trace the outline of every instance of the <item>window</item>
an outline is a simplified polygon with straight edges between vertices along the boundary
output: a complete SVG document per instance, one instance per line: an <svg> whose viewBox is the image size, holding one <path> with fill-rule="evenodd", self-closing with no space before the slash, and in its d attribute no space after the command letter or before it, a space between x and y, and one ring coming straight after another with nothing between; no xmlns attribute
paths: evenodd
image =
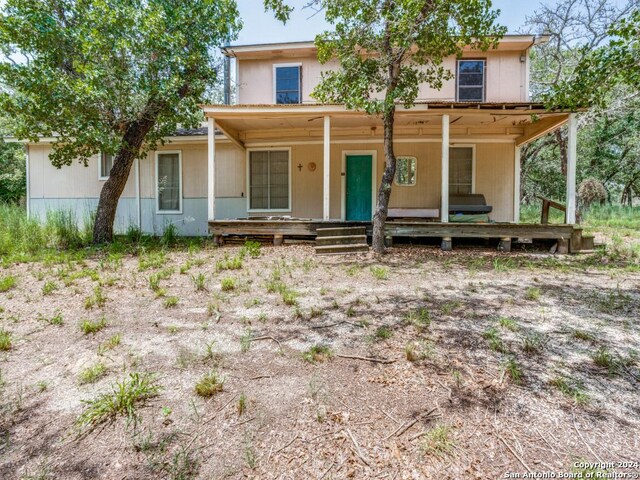
<svg viewBox="0 0 640 480"><path fill-rule="evenodd" d="M182 165L180 152L158 152L156 155L156 170L157 186L156 184L157 210L158 213L182 213Z"/></svg>
<svg viewBox="0 0 640 480"><path fill-rule="evenodd" d="M469 194L473 193L473 156L473 147L451 147L449 155L449 191L451 195L460 194Z"/></svg>
<svg viewBox="0 0 640 480"><path fill-rule="evenodd" d="M111 154L101 153L99 157L99 180L105 180L109 178L110 173L113 163L113 157Z"/></svg>
<svg viewBox="0 0 640 480"><path fill-rule="evenodd" d="M458 101L465 102L483 102L485 95L485 60L459 60L457 71L458 93Z"/></svg>
<svg viewBox="0 0 640 480"><path fill-rule="evenodd" d="M416 185L416 177L417 161L415 157L397 157L395 183L400 186L412 186Z"/></svg>
<svg viewBox="0 0 640 480"><path fill-rule="evenodd" d="M270 151L249 151L249 210L275 210L286 211L290 210L290 175L289 150L284 150Z"/></svg>
<svg viewBox="0 0 640 480"><path fill-rule="evenodd" d="M275 104L297 104L301 103L301 69L300 65L288 65L284 66L274 66L275 100Z"/></svg>

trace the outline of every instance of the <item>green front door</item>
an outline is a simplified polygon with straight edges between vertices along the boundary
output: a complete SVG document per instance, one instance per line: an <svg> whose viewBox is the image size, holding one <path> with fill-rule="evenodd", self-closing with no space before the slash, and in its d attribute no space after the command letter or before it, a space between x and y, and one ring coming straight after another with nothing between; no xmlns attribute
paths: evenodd
<svg viewBox="0 0 640 480"><path fill-rule="evenodd" d="M346 221L371 221L372 217L372 159L371 155L348 155L346 158Z"/></svg>

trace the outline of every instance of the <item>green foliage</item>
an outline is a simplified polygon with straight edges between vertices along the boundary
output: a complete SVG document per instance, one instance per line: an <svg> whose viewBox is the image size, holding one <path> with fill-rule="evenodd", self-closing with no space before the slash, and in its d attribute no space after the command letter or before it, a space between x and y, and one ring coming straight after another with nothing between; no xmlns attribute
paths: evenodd
<svg viewBox="0 0 640 480"><path fill-rule="evenodd" d="M224 291L231 291L235 289L236 288L236 284L235 279L231 278L223 278L221 282L221 290Z"/></svg>
<svg viewBox="0 0 640 480"><path fill-rule="evenodd" d="M79 383L84 384L94 383L101 378L107 374L107 368L105 364L101 362L98 362L86 368L80 372L79 377Z"/></svg>
<svg viewBox="0 0 640 480"><path fill-rule="evenodd" d="M8 291L12 289L16 286L17 282L15 277L11 275L10 275L0 278L0 292L4 292Z"/></svg>
<svg viewBox="0 0 640 480"><path fill-rule="evenodd" d="M12 337L11 333L3 328L0 328L0 351L7 351L11 349L12 347Z"/></svg>
<svg viewBox="0 0 640 480"><path fill-rule="evenodd" d="M241 250L242 256L248 255L253 258L258 258L261 253L261 245L259 242L251 240L246 240L244 245Z"/></svg>
<svg viewBox="0 0 640 480"><path fill-rule="evenodd" d="M452 438L452 428L446 425L438 425L425 434L425 439L423 443L423 451L428 455L433 455L437 457L450 454L452 453L455 446L455 443Z"/></svg>
<svg viewBox="0 0 640 480"><path fill-rule="evenodd" d="M324 362L325 360L329 360L334 355L330 347L326 345L317 344L312 346L311 348L303 352L302 357L304 360L310 363Z"/></svg>
<svg viewBox="0 0 640 480"><path fill-rule="evenodd" d="M26 194L26 161L23 145L15 143L7 143L0 138L0 203L18 203Z"/></svg>
<svg viewBox="0 0 640 480"><path fill-rule="evenodd" d="M161 388L156 382L154 377L148 374L130 373L129 377L112 385L112 391L99 395L95 400L85 401L86 407L76 421L76 425L82 428L93 428L103 423L113 421L119 416L125 416L128 422L138 422L138 407L149 399L157 396Z"/></svg>

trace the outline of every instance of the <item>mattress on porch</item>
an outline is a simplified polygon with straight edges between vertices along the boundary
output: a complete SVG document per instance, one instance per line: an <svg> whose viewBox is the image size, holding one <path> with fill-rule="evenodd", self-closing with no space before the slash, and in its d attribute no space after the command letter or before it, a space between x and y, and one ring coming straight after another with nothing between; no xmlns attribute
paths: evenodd
<svg viewBox="0 0 640 480"><path fill-rule="evenodd" d="M453 223L491 223L488 214L453 214L449 216L449 221Z"/></svg>

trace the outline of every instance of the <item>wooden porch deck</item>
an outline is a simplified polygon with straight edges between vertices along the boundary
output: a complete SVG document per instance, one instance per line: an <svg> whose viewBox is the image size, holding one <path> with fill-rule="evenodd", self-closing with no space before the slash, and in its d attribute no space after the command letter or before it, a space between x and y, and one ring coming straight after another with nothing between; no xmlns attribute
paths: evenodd
<svg viewBox="0 0 640 480"><path fill-rule="evenodd" d="M443 250L450 250L453 238L501 239L500 248L504 251L510 251L512 238L542 239L558 240L558 252L563 253L575 253L582 250L582 227L563 224L529 224L495 223L478 224L466 223L444 223L412 219L410 220L388 220L385 227L385 236L389 245L395 237L428 238L441 238ZM273 236L275 244L281 244L284 238L316 238L318 228L365 227L368 236L372 235L372 222L354 222L334 220L327 221L308 219L235 219L209 221L209 230L217 243L222 243L225 236Z"/></svg>

